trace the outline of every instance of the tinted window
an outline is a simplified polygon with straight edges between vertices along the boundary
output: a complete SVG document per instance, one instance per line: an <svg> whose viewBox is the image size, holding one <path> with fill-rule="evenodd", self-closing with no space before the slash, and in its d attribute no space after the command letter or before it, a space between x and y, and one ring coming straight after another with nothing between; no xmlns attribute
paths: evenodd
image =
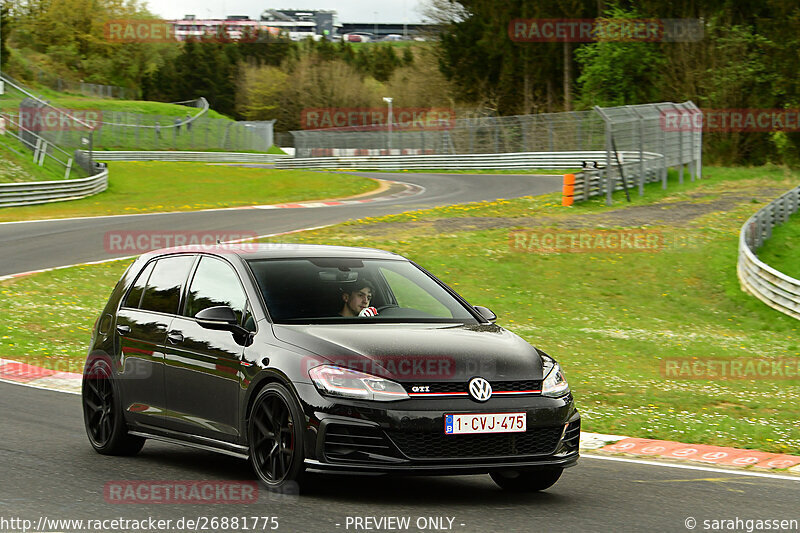
<svg viewBox="0 0 800 533"><path fill-rule="evenodd" d="M187 298L185 316L193 317L201 310L216 306L228 306L232 308L239 319L240 324L246 307L247 300L236 273L231 266L220 260L209 257L203 257L200 262L193 278Z"/></svg>
<svg viewBox="0 0 800 533"><path fill-rule="evenodd" d="M365 259L315 258L314 259L256 260L249 262L272 319L279 323L312 323L361 320L395 322L423 322L476 323L474 316L457 300L426 273L407 261ZM363 282L372 287L372 300L370 305L378 309L378 315L371 317L343 317L343 296L362 288Z"/></svg>
<svg viewBox="0 0 800 533"><path fill-rule="evenodd" d="M182 286L186 279L194 260L194 256L176 256L161 259L157 261L148 282L141 304L140 309L172 314L176 314L178 308Z"/></svg>
<svg viewBox="0 0 800 533"><path fill-rule="evenodd" d="M140 304L141 298L154 265L154 262L149 262L137 278L126 299L122 307L138 308Z"/></svg>

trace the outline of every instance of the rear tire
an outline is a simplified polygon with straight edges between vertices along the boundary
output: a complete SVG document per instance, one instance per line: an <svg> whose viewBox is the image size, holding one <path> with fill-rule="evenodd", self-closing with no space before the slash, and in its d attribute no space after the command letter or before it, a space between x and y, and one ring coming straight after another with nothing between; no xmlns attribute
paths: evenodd
<svg viewBox="0 0 800 533"><path fill-rule="evenodd" d="M536 492L548 489L557 482L563 472L563 468L553 467L549 468L545 468L521 470L506 470L489 473L497 485L505 490L513 492Z"/></svg>
<svg viewBox="0 0 800 533"><path fill-rule="evenodd" d="M82 401L85 426L91 445L98 453L106 455L134 455L140 451L144 444L146 439L129 435L112 377L111 365L104 359L95 359L85 368L82 385Z"/></svg>
<svg viewBox="0 0 800 533"><path fill-rule="evenodd" d="M292 393L283 385L271 382L260 391L254 401L248 422L248 443L251 466L261 482L271 491L292 494L299 494L299 484L302 479L304 468L303 414Z"/></svg>

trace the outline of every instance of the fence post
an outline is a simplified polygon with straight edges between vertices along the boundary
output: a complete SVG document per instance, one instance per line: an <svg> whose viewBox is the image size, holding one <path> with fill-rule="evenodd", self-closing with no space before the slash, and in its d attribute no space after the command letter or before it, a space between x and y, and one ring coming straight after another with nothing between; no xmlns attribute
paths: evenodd
<svg viewBox="0 0 800 533"><path fill-rule="evenodd" d="M39 159L38 164L39 166L43 166L45 161L45 158L47 154L47 147L48 145L47 141L42 140L41 147L39 154Z"/></svg>
<svg viewBox="0 0 800 533"><path fill-rule="evenodd" d="M632 111L636 114L637 118L639 139L639 174L638 187L640 196L644 196L645 169L644 158L644 117L640 114L636 108L632 107Z"/></svg>
<svg viewBox="0 0 800 533"><path fill-rule="evenodd" d="M606 205L609 206L613 204L612 196L614 187L612 180L611 168L612 162L611 151L612 139L612 125L610 120L599 106L594 106L594 110L602 117L605 125L605 140L606 162L605 167L602 171L605 177L606 201Z"/></svg>

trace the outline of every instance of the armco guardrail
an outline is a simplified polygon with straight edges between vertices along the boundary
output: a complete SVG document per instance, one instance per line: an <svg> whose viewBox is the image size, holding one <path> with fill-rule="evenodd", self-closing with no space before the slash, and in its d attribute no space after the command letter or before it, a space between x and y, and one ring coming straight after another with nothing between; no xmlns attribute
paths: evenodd
<svg viewBox="0 0 800 533"><path fill-rule="evenodd" d="M778 271L758 259L756 252L772 234L772 228L787 221L792 214L798 211L800 203L800 186L789 191L760 210L745 223L740 232L737 272L742 288L771 307L796 319L800 319L800 281Z"/></svg>
<svg viewBox="0 0 800 533"><path fill-rule="evenodd" d="M649 152L619 152L621 165L611 165L617 175L611 177L612 192L626 189L641 188L644 184L661 181L666 189L667 175L664 164L665 157L661 154ZM605 172L605 162L601 161L597 168L589 168L573 175L569 174L564 176L564 183L562 205L571 205L577 201L584 201L596 196L607 195L608 187L609 172Z"/></svg>
<svg viewBox="0 0 800 533"><path fill-rule="evenodd" d="M293 158L282 159L276 163L276 168L349 168L395 170L410 169L531 169L558 170L583 168L584 163L602 164L606 158L606 151L573 151L569 152L540 152L484 154L422 155L341 156L337 157ZM638 152L631 152L622 156L626 158L638 157Z"/></svg>
<svg viewBox="0 0 800 533"><path fill-rule="evenodd" d="M71 199L86 197L106 190L108 185L108 169L103 168L98 174L86 178L57 181L0 184L0 207L33 205Z"/></svg>
<svg viewBox="0 0 800 533"><path fill-rule="evenodd" d="M103 161L151 161L174 162L189 162L193 161L204 162L240 162L263 163L272 163L290 156L278 154L223 152L162 151L96 151L92 154L96 160Z"/></svg>

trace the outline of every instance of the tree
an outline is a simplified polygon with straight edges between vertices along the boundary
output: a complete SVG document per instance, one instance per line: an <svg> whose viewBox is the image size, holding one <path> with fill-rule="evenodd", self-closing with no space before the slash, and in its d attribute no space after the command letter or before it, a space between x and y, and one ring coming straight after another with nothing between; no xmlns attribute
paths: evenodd
<svg viewBox="0 0 800 533"><path fill-rule="evenodd" d="M7 65L10 57L10 52L7 46L8 37L10 32L11 24L10 3L4 0L0 1L0 70L6 70Z"/></svg>
<svg viewBox="0 0 800 533"><path fill-rule="evenodd" d="M433 7L438 6L440 14L431 18L439 20L456 17L446 25L439 41L440 62L443 73L459 87L458 99L488 108L500 114L519 114L542 110L555 111L559 104L571 99L571 82L564 83L565 73L571 71L571 58L564 62L564 43L536 42L514 42L508 34L509 23L515 19L533 19L584 18L594 14L595 3L589 0L545 0L534 2L511 0L500 2L489 0L464 0L455 7L453 1L433 0ZM559 96L558 85L566 87Z"/></svg>
<svg viewBox="0 0 800 533"><path fill-rule="evenodd" d="M288 75L277 67L266 65L249 64L251 65L241 65L236 94L236 108L237 114L247 120L268 120L278 118L278 113L281 103L281 96L287 85Z"/></svg>
<svg viewBox="0 0 800 533"><path fill-rule="evenodd" d="M656 101L660 93L662 70L665 60L659 44L654 42L633 42L607 39L601 35L598 41L580 48L575 52L576 60L583 70L578 80L581 90L581 102L585 108L595 105L606 106L646 103ZM613 6L601 20L605 21L642 18L640 14Z"/></svg>

